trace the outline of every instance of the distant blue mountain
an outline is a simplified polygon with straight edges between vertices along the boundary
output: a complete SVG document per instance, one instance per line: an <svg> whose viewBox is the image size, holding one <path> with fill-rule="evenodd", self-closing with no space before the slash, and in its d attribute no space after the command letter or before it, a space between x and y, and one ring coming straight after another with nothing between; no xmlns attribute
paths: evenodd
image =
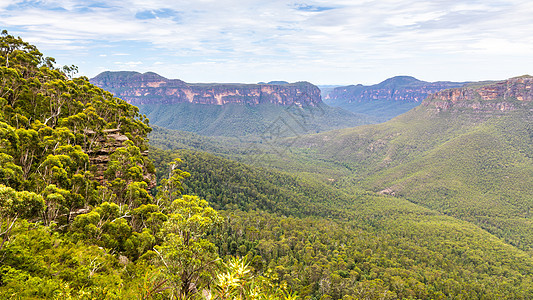
<svg viewBox="0 0 533 300"><path fill-rule="evenodd" d="M461 87L467 82L451 82L447 81L431 82L422 81L410 76L395 76L375 85L365 86L360 84L356 85L342 86L334 88L325 95L323 93L323 101L330 106L340 107L355 113L360 113L379 118L382 122L404 113L417 106L429 95L445 89Z"/></svg>

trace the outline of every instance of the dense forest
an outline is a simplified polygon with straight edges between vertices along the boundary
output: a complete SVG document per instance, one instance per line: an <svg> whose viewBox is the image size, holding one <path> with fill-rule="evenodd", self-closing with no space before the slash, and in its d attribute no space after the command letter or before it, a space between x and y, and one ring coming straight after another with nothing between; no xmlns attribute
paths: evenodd
<svg viewBox="0 0 533 300"><path fill-rule="evenodd" d="M153 120L154 125L172 129L182 130L208 136L241 137L251 137L261 135L266 131L276 129L271 126L287 125L290 129L283 132L283 136L293 136L310 133L321 132L334 129L357 126L376 122L375 118L361 114L352 113L348 111L328 106L321 103L316 107L312 106L304 107L284 106L267 103L255 105L228 104L222 105L212 105L189 103L175 103L170 105L166 104L147 104L139 105L139 110ZM308 118L307 122L302 122L296 114L294 110L304 110L306 115L313 115L313 118Z"/></svg>
<svg viewBox="0 0 533 300"><path fill-rule="evenodd" d="M414 203L475 224L511 244L531 254L533 238L531 210L533 206L533 149L532 144L533 102L513 99L486 100L491 106L506 102L513 106L512 110L491 109L486 111L467 107L437 113L431 106L435 103L428 99L423 105L386 123L340 130L316 135L304 136L288 143L292 143L292 151L308 158L323 162L346 165L353 172L337 181L337 187L350 190L355 186L404 198ZM476 101L465 101L464 106L477 105Z"/></svg>
<svg viewBox="0 0 533 300"><path fill-rule="evenodd" d="M208 199L212 206L219 210L225 221L222 231L223 238L213 237L221 256L230 255L253 257L252 266L257 269L271 270L302 297L312 299L501 299L529 299L533 292L531 268L533 261L529 255L471 224L412 203L404 199L361 190L340 190L335 184L298 173L277 171L244 164L202 152L187 150L152 150L150 155L157 166L180 156L183 161L182 168L192 175L183 184L185 192Z"/></svg>
<svg viewBox="0 0 533 300"><path fill-rule="evenodd" d="M76 77L76 66L57 68L54 59L43 56L35 47L3 31L0 40L0 236L0 298L7 299L531 299L533 295L533 260L525 247L519 247L467 220L406 198L374 192L370 180L359 186L347 184L360 178L345 175L361 166L347 159L334 162L326 156L316 160L300 143L310 142L303 139L293 144L301 146L286 153L285 160L275 162L275 148L260 146L267 152L264 161L251 164L245 158L253 150L229 138L221 142L205 139L197 146L223 153L223 157L200 151L177 149L195 142L197 136L189 135L176 142L168 131L157 129L166 136L151 136L152 145L148 145L149 121L136 107L91 84L86 77ZM333 166L344 166L342 171L333 170Z"/></svg>
<svg viewBox="0 0 533 300"><path fill-rule="evenodd" d="M148 146L146 136L151 130L145 117L140 115L137 108L93 85L84 77L74 78L76 66L57 68L53 58L44 57L36 47L3 31L0 40L0 237L0 299L184 299L204 297L220 299L238 298L275 299L288 299L294 296L286 286L279 285L275 280L253 269L245 258L218 257L216 245L206 237L216 233L223 220L207 202L195 196L182 195L181 182L190 175L176 167L177 160L166 165L166 178L160 182L156 196L154 166L147 157Z"/></svg>

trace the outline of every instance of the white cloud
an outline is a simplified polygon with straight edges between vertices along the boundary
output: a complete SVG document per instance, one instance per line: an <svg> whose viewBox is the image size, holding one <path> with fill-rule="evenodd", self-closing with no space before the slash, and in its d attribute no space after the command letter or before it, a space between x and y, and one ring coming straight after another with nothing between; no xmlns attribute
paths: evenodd
<svg viewBox="0 0 533 300"><path fill-rule="evenodd" d="M136 67L141 65L144 63L141 61L130 61L128 62L114 62L115 65L121 66L132 67Z"/></svg>
<svg viewBox="0 0 533 300"><path fill-rule="evenodd" d="M423 69L439 59L450 68L457 68L462 63L464 68L481 69L482 65L464 65L464 61L481 62L473 59L478 55L493 59L516 56L515 69L519 72L528 67L533 68L533 61L528 65L517 61L532 49L533 33L530 24L533 5L525 1L425 1L403 0L360 1L338 0L329 1L189 0L174 2L159 0L110 0L101 3L81 0L56 1L50 0L33 6L21 5L9 7L6 1L0 1L0 25L47 50L67 58L81 55L91 62L79 69L91 75L103 68L101 64L134 68L157 67L156 72L165 72L172 77L188 77L200 82L203 75L211 81L247 81L251 78L289 74L295 80L311 77L319 83L351 83L374 78L378 81L403 70L418 73L411 75L453 80L457 78L438 78L444 72ZM100 55L104 50L107 55L129 55L130 63L113 64ZM484 79L481 71L475 79ZM458 77L462 76L469 72L458 72Z"/></svg>

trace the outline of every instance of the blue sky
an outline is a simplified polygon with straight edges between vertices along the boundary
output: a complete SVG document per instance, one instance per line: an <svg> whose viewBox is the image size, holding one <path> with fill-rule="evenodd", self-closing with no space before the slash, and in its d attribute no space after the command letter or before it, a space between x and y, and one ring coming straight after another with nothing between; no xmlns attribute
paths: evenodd
<svg viewBox="0 0 533 300"><path fill-rule="evenodd" d="M418 1L400 0L364 1L332 0L328 1L226 0L191 0L165 1L161 0L91 1L72 0L62 1L10 1L0 0L0 27L36 45L47 56L55 57L59 65L78 65L81 75L92 77L103 71L114 70L153 71L169 78L178 78L188 82L241 82L250 83L273 80L300 81L306 80L316 84L374 84L394 75L410 75L426 81L448 80L457 81L468 81L506 78L533 73L533 1Z"/></svg>

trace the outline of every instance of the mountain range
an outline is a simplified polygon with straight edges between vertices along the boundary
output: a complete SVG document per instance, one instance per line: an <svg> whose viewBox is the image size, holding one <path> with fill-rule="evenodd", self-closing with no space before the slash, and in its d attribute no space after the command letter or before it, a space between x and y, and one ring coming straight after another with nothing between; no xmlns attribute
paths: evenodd
<svg viewBox="0 0 533 300"><path fill-rule="evenodd" d="M361 84L336 87L330 90L328 94L324 97L324 102L331 106L343 108L352 112L366 114L378 118L382 121L385 121L403 113L417 106L428 96L439 91L463 86L466 82L451 82L447 81L431 82L422 81L410 76L396 76L374 85L366 86Z"/></svg>
<svg viewBox="0 0 533 300"><path fill-rule="evenodd" d="M126 101L139 107L141 113L146 115L154 125L177 130L189 131L195 133L214 136L244 136L270 134L275 130L277 135L290 136L367 124L376 122L375 118L360 114L356 114L337 108L329 107L322 102L319 88L307 82L288 83L282 81L254 84L187 83L177 79L167 79L153 72L141 73L140 72L104 72L89 80L94 84L113 93ZM280 126L286 129L280 132Z"/></svg>
<svg viewBox="0 0 533 300"><path fill-rule="evenodd" d="M107 90L131 104L136 105L170 104L183 103L206 104L215 105L238 104L256 105L269 103L285 106L293 105L316 106L321 103L320 90L315 86L307 82L288 83L279 81L259 84L238 84L200 83L192 84L176 79L168 79L152 72L142 74L137 72L108 72L101 73L89 81L94 84Z"/></svg>
<svg viewBox="0 0 533 300"><path fill-rule="evenodd" d="M58 68L34 46L3 32L0 37L0 218L0 299L208 299L514 299L533 299L533 76L522 76L500 81L471 83L433 93L413 109L386 122L310 134L297 133L291 125L315 132L333 124L346 127L345 116L354 115L310 101L282 97L305 92L284 82L253 85L246 91L268 88L275 91L264 96L241 97L244 90L234 83L225 97L219 84L187 84L138 73L107 74L105 83L144 103L138 108L79 77ZM139 111L149 112L154 123L180 124L211 136L153 126ZM248 138L222 136L233 131L242 133L247 130Z"/></svg>
<svg viewBox="0 0 533 300"><path fill-rule="evenodd" d="M284 171L314 173L315 179L332 182L336 187L347 191L362 189L407 200L417 205L473 224L525 251L533 251L532 211L533 171L533 82L532 76L522 76L500 81L465 84L461 87L442 90L431 95L410 111L382 124L373 124L278 140L274 144L241 146L234 140L211 140L207 138L189 137L185 134L157 129L150 139L160 147L170 149L181 148L198 149ZM263 158L259 161L253 157L259 153ZM280 161L279 152L286 157ZM180 135L180 140L171 137ZM193 142L201 140L200 145ZM249 152L251 148L257 153Z"/></svg>
<svg viewBox="0 0 533 300"><path fill-rule="evenodd" d="M345 186L355 185L380 193L402 197L412 202L476 224L510 243L528 251L533 250L532 214L533 186L533 76L522 76L492 83L471 85L438 92L425 99L420 106L386 123L339 130L293 139L288 142L296 153L300 148L305 153L312 149L313 158L345 166L352 171L338 183Z"/></svg>
<svg viewBox="0 0 533 300"><path fill-rule="evenodd" d="M185 187L189 193L196 193L209 200L218 209L253 211L259 208L289 217L296 232L311 228L325 234L318 244L308 243L304 253L318 253L322 243L336 250L361 244L365 255L357 258L357 274L340 272L351 268L339 264L339 277L330 276L333 299L342 299L341 295L356 294L355 299L410 299L484 298L529 299L533 289L533 277L529 270L533 265L533 197L533 112L533 76L522 76L495 82L470 83L461 87L440 91L425 98L417 107L387 122L281 139L270 143L243 143L235 140L193 136L159 128L149 137L153 145L175 151L188 162L184 169L201 173L198 180ZM336 254L314 256L323 263L291 258L294 252L274 247L276 239L261 242L256 248L268 255L277 249L280 253L285 275L305 280L300 270L315 269L326 273L336 269L326 269L319 267L335 260ZM284 226L261 227L261 231L279 234L281 240L304 237L289 232ZM258 221L253 218L236 221L252 226ZM305 292L307 286L292 281L292 285ZM349 282L360 282L361 290L353 290ZM361 287L376 277L373 287ZM243 230L245 237L253 236L254 232ZM196 150L208 151L216 155L206 155ZM496 291L506 286L509 293ZM356 229L344 237L347 228ZM330 244L341 241L340 247ZM329 227L334 219L336 228ZM315 220L317 225L310 225L310 220Z"/></svg>

